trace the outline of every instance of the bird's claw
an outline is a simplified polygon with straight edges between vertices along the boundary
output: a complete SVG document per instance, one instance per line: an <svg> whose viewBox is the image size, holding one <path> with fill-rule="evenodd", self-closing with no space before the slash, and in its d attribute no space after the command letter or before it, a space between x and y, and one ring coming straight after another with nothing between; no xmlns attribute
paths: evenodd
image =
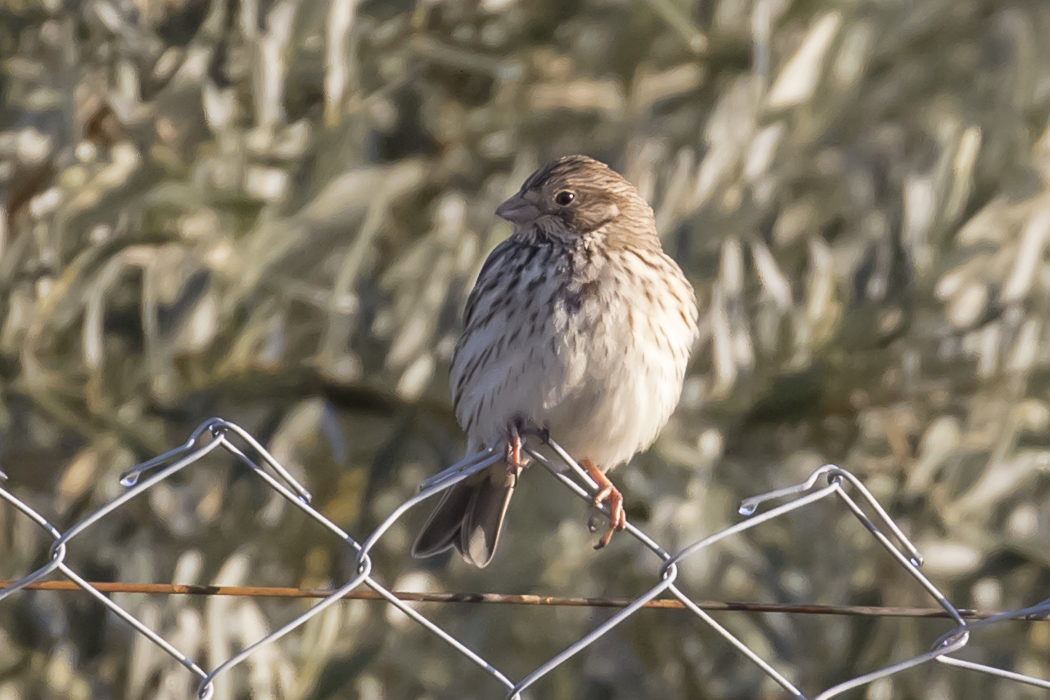
<svg viewBox="0 0 1050 700"><path fill-rule="evenodd" d="M599 509L605 501L608 501L610 527L603 537L595 546L596 551L608 545L614 533L624 529L627 523L626 515L623 505L623 496L601 470L589 460L581 460L580 464L597 485L599 489L593 500L593 505Z"/></svg>
<svg viewBox="0 0 1050 700"><path fill-rule="evenodd" d="M600 541L595 545L594 550L600 550L607 546L615 532L625 529L627 522L626 515L623 505L623 495L611 484L601 490L595 497L593 501L595 507L599 508L607 499L610 512L610 527Z"/></svg>

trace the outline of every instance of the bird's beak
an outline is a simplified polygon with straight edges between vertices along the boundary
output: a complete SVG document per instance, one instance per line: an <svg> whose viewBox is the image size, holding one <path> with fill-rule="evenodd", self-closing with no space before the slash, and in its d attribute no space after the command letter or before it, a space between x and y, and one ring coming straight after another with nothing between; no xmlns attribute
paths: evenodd
<svg viewBox="0 0 1050 700"><path fill-rule="evenodd" d="M519 192L504 202L497 208L495 213L500 217L506 220L519 225L525 225L535 220L541 216L541 212L537 206L528 200Z"/></svg>

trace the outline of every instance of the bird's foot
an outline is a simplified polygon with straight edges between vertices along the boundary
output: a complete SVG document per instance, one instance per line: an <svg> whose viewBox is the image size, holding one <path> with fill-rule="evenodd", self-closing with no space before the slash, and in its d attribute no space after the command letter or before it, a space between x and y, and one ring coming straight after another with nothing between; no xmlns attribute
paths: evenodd
<svg viewBox="0 0 1050 700"><path fill-rule="evenodd" d="M525 467L525 463L522 458L522 450L523 442L521 438L520 429L517 421L512 421L508 426L508 440L506 448L505 460L507 464L509 472L516 477L521 471Z"/></svg>
<svg viewBox="0 0 1050 700"><path fill-rule="evenodd" d="M623 497L620 492L597 466L588 460L581 460L580 464L591 478L597 483L599 489L593 500L594 507L599 508L607 500L610 513L610 526L607 532L595 546L596 551L608 545L614 533L624 529L627 523L625 511L623 505Z"/></svg>

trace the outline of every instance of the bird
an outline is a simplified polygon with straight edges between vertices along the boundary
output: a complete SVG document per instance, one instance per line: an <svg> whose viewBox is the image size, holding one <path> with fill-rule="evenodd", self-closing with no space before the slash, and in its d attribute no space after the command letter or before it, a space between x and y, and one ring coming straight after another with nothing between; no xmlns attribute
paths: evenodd
<svg viewBox="0 0 1050 700"><path fill-rule="evenodd" d="M608 503L610 527L595 548L605 547L614 533L626 526L623 496L604 473L651 446L679 403L691 349L698 337L696 296L680 266L662 248L652 208L630 182L605 164L587 156L571 155L552 161L529 176L518 192L501 204L494 213L515 225L512 235L497 245L486 259L465 305L462 331L451 361L450 384L455 416L467 435L467 455L489 448L504 449L503 460L463 480L447 491L413 544L412 555L422 559L455 548L467 562L483 569L492 561L518 478L529 459L522 452L521 435L533 430L549 436L582 466L598 486L593 505Z"/></svg>

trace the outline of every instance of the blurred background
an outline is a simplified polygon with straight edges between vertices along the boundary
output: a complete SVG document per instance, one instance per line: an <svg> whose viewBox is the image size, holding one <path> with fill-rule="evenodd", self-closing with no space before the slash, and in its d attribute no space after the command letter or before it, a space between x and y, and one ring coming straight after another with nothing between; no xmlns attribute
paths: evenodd
<svg viewBox="0 0 1050 700"><path fill-rule="evenodd" d="M928 557L928 574L958 606L1003 609L1039 602L1050 592L1050 404L1050 265L1050 5L1028 0L0 0L0 461L11 489L64 528L122 492L118 472L184 441L196 424L215 414L245 425L308 487L322 512L362 539L429 476L462 457L463 438L451 412L447 372L465 298L488 251L511 231L492 212L538 164L567 153L589 153L624 173L653 204L666 249L682 264L698 293L702 331L679 410L655 447L615 473L632 521L671 550L737 522L740 498L801 480L829 460L858 474ZM72 545L69 561L88 580L322 586L345 581L349 559L339 543L226 458L189 470L100 522ZM341 603L219 680L216 698L502 698L498 685L421 628L377 602ZM450 558L413 562L407 551L428 507L395 526L373 555L378 579L400 590L636 597L652 585L658 563L627 536L594 553L585 505L539 469L523 478L496 561L482 572ZM689 559L678 581L696 599L928 606L933 602L838 504L825 502ZM0 699L189 698L192 676L80 593L24 592L0 605ZM536 686L535 698L780 698L784 693L723 641L682 611L643 611ZM715 616L809 693L924 650L950 626L943 621L881 620L730 613ZM519 679L612 614L607 610L421 604L419 609ZM307 603L117 595L119 602L209 669L304 609ZM858 699L1045 698L1044 692L932 664L853 693ZM1007 623L977 634L966 657L1048 677L1050 624ZM48 542L26 518L0 507L0 578L17 577L45 562Z"/></svg>

